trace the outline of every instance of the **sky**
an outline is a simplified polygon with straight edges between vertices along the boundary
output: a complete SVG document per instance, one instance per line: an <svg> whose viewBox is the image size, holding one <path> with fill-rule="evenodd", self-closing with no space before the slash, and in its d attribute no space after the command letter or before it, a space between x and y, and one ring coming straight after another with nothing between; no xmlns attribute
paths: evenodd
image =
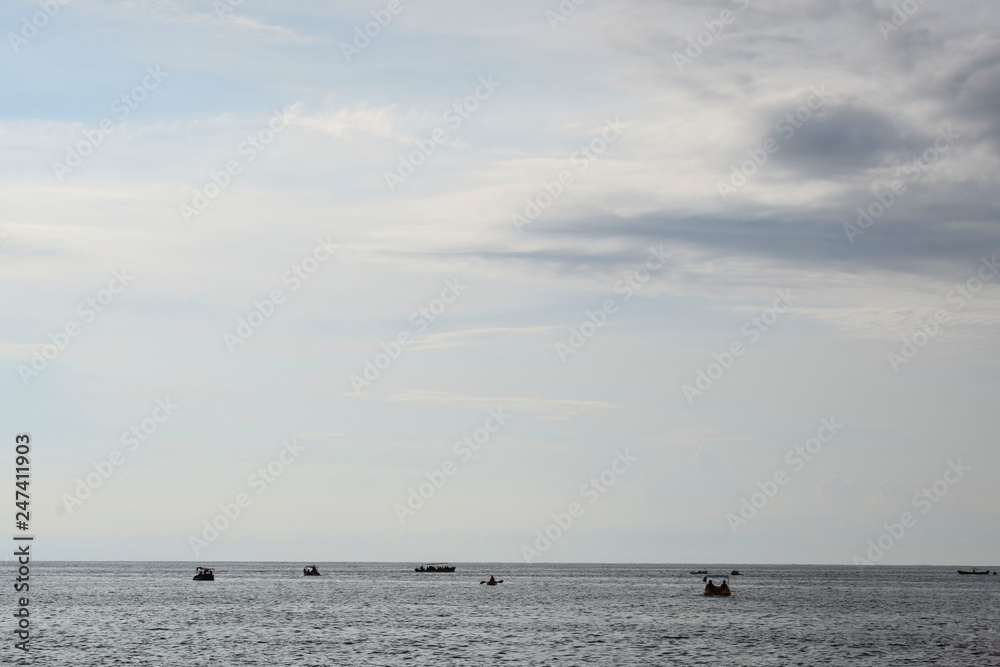
<svg viewBox="0 0 1000 667"><path fill-rule="evenodd" d="M0 6L0 142L1 410L12 465L15 434L31 436L31 527L36 557L49 560L638 562L994 565L1000 537L996 486L1000 227L1000 6L986 1L779 0L648 0L476 3L443 0L350 2L251 0L10 1Z"/></svg>

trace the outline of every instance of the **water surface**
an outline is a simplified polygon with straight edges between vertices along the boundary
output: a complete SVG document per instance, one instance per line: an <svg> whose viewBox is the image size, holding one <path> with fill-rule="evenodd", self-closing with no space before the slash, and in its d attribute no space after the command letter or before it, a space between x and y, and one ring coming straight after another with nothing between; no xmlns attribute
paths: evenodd
<svg viewBox="0 0 1000 667"><path fill-rule="evenodd" d="M952 568L922 567L738 566L745 576L732 578L732 598L704 598L701 577L687 573L703 565L463 564L455 574L415 574L414 563L317 563L323 577L302 577L303 563L216 563L216 582L192 582L192 563L39 563L32 568L33 663L49 666L130 665L706 665L1000 665L1000 577L962 577ZM479 584L492 573L505 582L495 588Z"/></svg>

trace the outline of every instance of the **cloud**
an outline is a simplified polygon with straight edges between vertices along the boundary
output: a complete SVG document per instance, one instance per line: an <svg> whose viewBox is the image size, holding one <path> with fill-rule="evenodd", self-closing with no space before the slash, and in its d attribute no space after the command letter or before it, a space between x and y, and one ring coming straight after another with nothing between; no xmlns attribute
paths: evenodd
<svg viewBox="0 0 1000 667"><path fill-rule="evenodd" d="M820 112L808 120L787 139L781 143L781 149L775 156L776 162L790 168L802 171L799 175L809 177L833 177L847 173L854 173L878 167L897 164L922 151L930 145L930 139L915 134L913 130L893 121L886 115L876 110L863 108L851 103L846 103Z"/></svg>
<svg viewBox="0 0 1000 667"><path fill-rule="evenodd" d="M388 396L386 400L390 402L405 403L420 403L441 406L478 409L502 408L514 414L523 413L531 413L543 419L556 420L566 420L592 410L617 408L614 404L598 401L528 397L523 396L507 397L481 397L453 394L445 392L417 390L410 390Z"/></svg>
<svg viewBox="0 0 1000 667"><path fill-rule="evenodd" d="M41 344L22 344L0 343L0 357L8 357L17 358L30 357L34 350L39 350L44 346Z"/></svg>
<svg viewBox="0 0 1000 667"><path fill-rule="evenodd" d="M556 327L548 326L537 326L535 327L498 327L466 330L433 334L421 338L414 343L410 350L432 350L449 349L461 347L500 344L506 343L517 337L543 335L552 332Z"/></svg>
<svg viewBox="0 0 1000 667"><path fill-rule="evenodd" d="M583 262L593 267L624 261L619 252L583 254L579 242L596 238L632 239L637 243L661 243L671 246L682 245L700 248L712 257L763 257L791 266L852 271L871 270L937 274L975 263L983 252L1000 251L1000 203L976 183L960 183L916 187L899 198L890 211L853 244L849 242L843 225L857 222L859 207L868 207L876 195L857 188L842 206L818 205L814 207L745 205L738 211L706 213L667 210L630 217L612 216L559 220L535 231L553 241L551 249L519 253L513 250L505 254L507 258L549 263L558 262L577 268ZM484 251L484 256L499 257L498 251ZM579 241L568 247L563 239L569 238Z"/></svg>
<svg viewBox="0 0 1000 667"><path fill-rule="evenodd" d="M302 115L296 120L296 125L336 138L341 138L359 135L368 135L381 138L387 138L402 143L410 141L414 135L403 129L407 118L398 113L396 104L375 108L369 108L366 103L362 102L354 105L348 105L327 113L311 116Z"/></svg>
<svg viewBox="0 0 1000 667"><path fill-rule="evenodd" d="M212 3L208 2L192 4L192 8L201 8L208 4L216 10L211 13L196 11L185 11L176 0L132 0L126 3L120 3L116 9L129 9L142 11L144 17L151 17L163 23L185 24L215 30L229 26L234 26L242 30L257 33L277 42L306 44L311 43L327 43L331 40L306 35L286 26L267 23L251 17L247 13L251 8L250 3L222 0ZM100 8L102 5L92 5Z"/></svg>

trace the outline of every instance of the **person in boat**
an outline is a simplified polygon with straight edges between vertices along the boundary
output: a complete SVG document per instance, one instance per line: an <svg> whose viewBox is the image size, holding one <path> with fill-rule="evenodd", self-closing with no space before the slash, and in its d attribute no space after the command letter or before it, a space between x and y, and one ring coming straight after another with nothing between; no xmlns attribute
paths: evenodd
<svg viewBox="0 0 1000 667"><path fill-rule="evenodd" d="M717 589L713 581L709 580L706 587L706 591L716 591Z"/></svg>
<svg viewBox="0 0 1000 667"><path fill-rule="evenodd" d="M719 588L720 592L727 591L729 591L728 585L726 581L723 581L720 587Z"/></svg>
<svg viewBox="0 0 1000 667"><path fill-rule="evenodd" d="M494 576L492 574L488 582L489 585L494 585L497 583Z"/></svg>

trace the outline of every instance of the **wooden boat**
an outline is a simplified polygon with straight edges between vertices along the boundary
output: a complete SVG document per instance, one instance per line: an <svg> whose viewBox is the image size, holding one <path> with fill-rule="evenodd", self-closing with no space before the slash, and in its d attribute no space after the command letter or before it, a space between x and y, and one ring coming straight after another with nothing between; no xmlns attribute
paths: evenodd
<svg viewBox="0 0 1000 667"><path fill-rule="evenodd" d="M977 571L975 567L971 571L957 570L958 574L963 575L990 575L990 570L981 571ZM995 572L992 574L996 574Z"/></svg>
<svg viewBox="0 0 1000 667"><path fill-rule="evenodd" d="M436 564L429 564L418 567L413 571L423 573L442 573L455 572L457 566L453 566L445 564L438 563Z"/></svg>
<svg viewBox="0 0 1000 667"><path fill-rule="evenodd" d="M303 569L304 576L321 576L320 573L315 565L311 565Z"/></svg>
<svg viewBox="0 0 1000 667"><path fill-rule="evenodd" d="M195 577L194 575L193 580L198 581L214 581L214 573L211 568L203 567L197 567L197 571Z"/></svg>

